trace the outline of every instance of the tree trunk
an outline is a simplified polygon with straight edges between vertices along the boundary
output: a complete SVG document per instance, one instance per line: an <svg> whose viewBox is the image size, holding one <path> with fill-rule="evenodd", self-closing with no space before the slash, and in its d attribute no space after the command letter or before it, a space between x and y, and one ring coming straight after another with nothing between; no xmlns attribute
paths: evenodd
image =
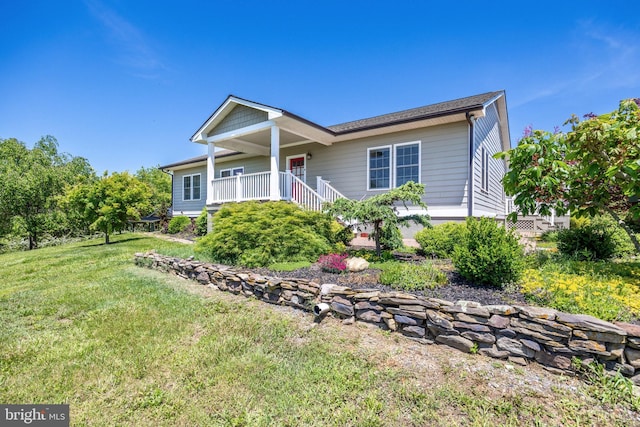
<svg viewBox="0 0 640 427"><path fill-rule="evenodd" d="M607 208L607 211L625 231L629 236L635 248L636 254L640 254L640 243L632 229L627 225L625 221L622 220L616 212L611 209Z"/></svg>
<svg viewBox="0 0 640 427"><path fill-rule="evenodd" d="M35 240L33 235L31 234L29 234L29 250L33 250L35 247Z"/></svg>
<svg viewBox="0 0 640 427"><path fill-rule="evenodd" d="M109 236L108 232L105 232L105 244L109 245L107 244L111 243L109 241Z"/></svg>
<svg viewBox="0 0 640 427"><path fill-rule="evenodd" d="M374 222L374 237L376 249L376 254L379 259L381 256L381 245L380 241L381 235L381 230L380 223L381 222L378 221Z"/></svg>

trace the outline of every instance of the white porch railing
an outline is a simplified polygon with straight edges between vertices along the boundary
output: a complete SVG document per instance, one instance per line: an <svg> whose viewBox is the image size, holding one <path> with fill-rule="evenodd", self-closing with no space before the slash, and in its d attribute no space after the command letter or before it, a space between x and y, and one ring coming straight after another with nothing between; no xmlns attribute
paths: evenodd
<svg viewBox="0 0 640 427"><path fill-rule="evenodd" d="M316 178L319 192L314 190L289 171L279 173L279 197L272 197L270 188L271 178L270 171L256 173L235 175L237 176L214 179L211 182L213 198L210 202L216 204L230 202L238 202L252 200L270 200L277 199L293 201L309 210L320 211L324 202L332 202L339 198L344 196L327 182L320 177Z"/></svg>
<svg viewBox="0 0 640 427"><path fill-rule="evenodd" d="M512 197L507 197L505 201L505 205L506 215L508 215L513 212L519 212L518 208L514 205ZM543 216L538 213L531 216L536 216L549 223L552 227L555 226L555 222L556 216L555 209L551 209L551 215L547 216Z"/></svg>

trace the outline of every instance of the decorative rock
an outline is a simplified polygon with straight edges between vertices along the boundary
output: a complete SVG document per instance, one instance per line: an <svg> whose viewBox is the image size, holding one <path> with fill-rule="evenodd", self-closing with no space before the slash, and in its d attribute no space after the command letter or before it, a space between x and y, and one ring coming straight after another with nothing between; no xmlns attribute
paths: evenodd
<svg viewBox="0 0 640 427"><path fill-rule="evenodd" d="M468 353L474 348L474 344L472 341L461 336L449 335L440 335L436 337L436 342L438 342Z"/></svg>
<svg viewBox="0 0 640 427"><path fill-rule="evenodd" d="M388 328L392 331L396 331L398 327L397 328L397 324L393 318L383 318L384 321Z"/></svg>
<svg viewBox="0 0 640 427"><path fill-rule="evenodd" d="M631 348L626 348L624 351L624 355L628 363L636 369L640 369L640 350L636 350Z"/></svg>
<svg viewBox="0 0 640 427"><path fill-rule="evenodd" d="M332 302L331 305L331 309L336 312L342 315L347 316L352 316L354 315L354 311L353 306L340 303L336 302Z"/></svg>
<svg viewBox="0 0 640 427"><path fill-rule="evenodd" d="M527 360L524 358L523 357L519 357L509 356L508 359L509 362L523 366L527 366Z"/></svg>
<svg viewBox="0 0 640 427"><path fill-rule="evenodd" d="M638 386L640 386L640 374L639 374L630 378L633 383Z"/></svg>
<svg viewBox="0 0 640 427"><path fill-rule="evenodd" d="M358 272L366 270L369 266L369 262L363 258L357 257L346 258L345 262L348 272Z"/></svg>
<svg viewBox="0 0 640 427"><path fill-rule="evenodd" d="M480 348L479 353L485 356L486 356L499 359L506 359L510 356L508 351L498 350L494 347L490 348Z"/></svg>
<svg viewBox="0 0 640 427"><path fill-rule="evenodd" d="M463 300L460 300L454 303L455 306L465 307L476 308L482 307L482 303L481 305L479 302Z"/></svg>
<svg viewBox="0 0 640 427"><path fill-rule="evenodd" d="M339 296L335 296L334 298L333 296L332 302L340 303L341 304L348 306L352 306L352 304L350 300L344 298Z"/></svg>
<svg viewBox="0 0 640 427"><path fill-rule="evenodd" d="M320 289L320 294L323 295L341 294L345 295L349 295L354 293L350 288L333 284L323 284Z"/></svg>
<svg viewBox="0 0 640 427"><path fill-rule="evenodd" d="M355 304L355 309L358 310L371 310L382 311L383 307L379 305L370 303L371 302L366 301L362 301Z"/></svg>
<svg viewBox="0 0 640 427"><path fill-rule="evenodd" d="M627 340L627 344L628 346L636 349L640 349L640 338L634 337L628 337Z"/></svg>
<svg viewBox="0 0 640 427"><path fill-rule="evenodd" d="M441 308L443 311L451 313L464 313L484 317L489 318L490 316L489 311L482 307L473 307L454 305L452 306L446 306Z"/></svg>
<svg viewBox="0 0 640 427"><path fill-rule="evenodd" d="M206 272L202 271L204 272L200 272L196 278L196 282L197 281L201 284L208 284L210 281L209 275Z"/></svg>
<svg viewBox="0 0 640 427"><path fill-rule="evenodd" d="M386 310L388 312L395 315L408 316L409 316L422 319L426 319L428 317L427 316L426 312L419 312L407 311L396 308L391 307L387 307Z"/></svg>
<svg viewBox="0 0 640 427"><path fill-rule="evenodd" d="M426 308L424 306L420 305L401 305L397 308L400 310L411 312L424 313L426 312Z"/></svg>
<svg viewBox="0 0 640 427"><path fill-rule="evenodd" d="M510 315L516 313L516 311L514 307L509 305L487 305L483 307L488 310L490 314L499 315Z"/></svg>
<svg viewBox="0 0 640 427"><path fill-rule="evenodd" d="M461 336L468 339L478 343L492 344L496 342L496 337L489 333L481 333L470 331L466 331L461 334Z"/></svg>
<svg viewBox="0 0 640 427"><path fill-rule="evenodd" d="M616 372L619 371L623 375L627 377L633 376L635 369L633 366L625 364L621 364L613 361L605 362L605 368L610 371Z"/></svg>
<svg viewBox="0 0 640 427"><path fill-rule="evenodd" d="M426 333L426 329L422 327L412 325L410 326L406 326L402 328L401 332L406 335L416 337L424 337Z"/></svg>
<svg viewBox="0 0 640 427"><path fill-rule="evenodd" d="M586 331L577 329L573 329L573 336L581 339L612 343L624 343L626 339L624 335L609 333L590 331Z"/></svg>
<svg viewBox="0 0 640 427"><path fill-rule="evenodd" d="M428 302L429 301L435 304L440 307L448 306L452 306L454 305L453 302L448 301L436 298L428 298Z"/></svg>
<svg viewBox="0 0 640 427"><path fill-rule="evenodd" d="M351 325L355 323L355 319L352 315L352 317L345 318L342 322L342 324L347 325Z"/></svg>
<svg viewBox="0 0 640 427"><path fill-rule="evenodd" d="M587 340L570 340L568 344L569 348L575 351L592 353L605 356L609 356L610 354L604 345L595 341Z"/></svg>
<svg viewBox="0 0 640 427"><path fill-rule="evenodd" d="M530 333L535 332L545 337L548 340L559 340L556 338L569 338L571 335L571 329L565 326L559 324L553 326L527 320L512 318L511 321L511 329L517 332L524 334L535 336Z"/></svg>
<svg viewBox="0 0 640 427"><path fill-rule="evenodd" d="M498 331L497 332L498 336L503 336L509 338L516 338L517 335L516 332L510 329L503 329Z"/></svg>
<svg viewBox="0 0 640 427"><path fill-rule="evenodd" d="M556 319L557 310L547 308L526 306L515 306L516 311L526 317L533 319L539 319L548 320L552 321Z"/></svg>
<svg viewBox="0 0 640 427"><path fill-rule="evenodd" d="M363 292L361 289L360 291L356 291L356 292L353 296L355 299L360 300L364 300L375 301L379 300L380 291L371 291Z"/></svg>
<svg viewBox="0 0 640 427"><path fill-rule="evenodd" d="M612 324L588 315L578 314L572 314L557 312L556 321L566 325L574 329L588 330L592 331L616 334L626 336L627 334L624 330Z"/></svg>
<svg viewBox="0 0 640 427"><path fill-rule="evenodd" d="M394 314L394 319L397 323L409 325L414 326L421 324L422 324L422 321L418 319L412 317L401 315L396 314L395 316Z"/></svg>
<svg viewBox="0 0 640 427"><path fill-rule="evenodd" d="M531 340L525 339L520 339L520 342L526 347L531 350L535 352L537 352L541 351L541 346L536 342Z"/></svg>
<svg viewBox="0 0 640 427"><path fill-rule="evenodd" d="M518 340L505 337L501 337L497 339L496 344L498 349L508 351L512 355L525 357L529 358L533 358L535 356L535 352L525 346Z"/></svg>
<svg viewBox="0 0 640 427"><path fill-rule="evenodd" d="M456 320L468 323L473 323L486 324L488 323L488 319L484 317L469 315L465 313L454 313L453 315Z"/></svg>
<svg viewBox="0 0 640 427"><path fill-rule="evenodd" d="M555 354L551 354L544 351L540 351L535 353L535 360L544 365L550 366L564 370L568 370L571 366L571 360L568 358L561 355Z"/></svg>
<svg viewBox="0 0 640 427"><path fill-rule="evenodd" d="M380 313L373 310L360 310L356 311L356 317L357 319L369 322L375 323L379 323L382 319Z"/></svg>
<svg viewBox="0 0 640 427"><path fill-rule="evenodd" d="M478 324L474 324L456 321L453 322L453 327L459 329L465 329L470 330L476 332L482 332L486 333L491 332L491 329L487 326Z"/></svg>
<svg viewBox="0 0 640 427"><path fill-rule="evenodd" d="M628 337L636 337L640 338L640 325L631 324L629 323L619 322L615 322L614 325L623 330L626 332Z"/></svg>
<svg viewBox="0 0 640 427"><path fill-rule="evenodd" d="M487 323L488 325L497 329L504 329L509 327L510 325L510 319L507 317L502 316L495 314L490 317L490 318Z"/></svg>
<svg viewBox="0 0 640 427"><path fill-rule="evenodd" d="M430 322L434 325L445 330L449 330L453 329L452 323L448 320L435 311L427 310L427 316Z"/></svg>

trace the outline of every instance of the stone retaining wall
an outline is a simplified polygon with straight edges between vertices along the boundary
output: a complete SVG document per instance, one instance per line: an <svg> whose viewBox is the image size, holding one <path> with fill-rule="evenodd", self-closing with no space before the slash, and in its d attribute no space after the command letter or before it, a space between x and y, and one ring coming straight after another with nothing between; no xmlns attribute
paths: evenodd
<svg viewBox="0 0 640 427"><path fill-rule="evenodd" d="M586 362L597 360L611 371L619 371L640 386L640 326L626 323L609 323L590 316L563 313L552 309L526 306L484 305L470 301L451 302L433 298L426 298L400 292L385 292L375 289L352 289L347 287L294 278L286 279L241 273L229 267L165 256L150 252L135 254L135 264L175 274L221 290L253 297L271 303L288 305L310 312L317 303L327 303L333 316L343 319L347 322L360 321L372 323L389 330L398 332L420 342L444 344L469 353L474 352L524 365L535 360L549 370L559 373L572 372L572 358L577 357Z"/></svg>

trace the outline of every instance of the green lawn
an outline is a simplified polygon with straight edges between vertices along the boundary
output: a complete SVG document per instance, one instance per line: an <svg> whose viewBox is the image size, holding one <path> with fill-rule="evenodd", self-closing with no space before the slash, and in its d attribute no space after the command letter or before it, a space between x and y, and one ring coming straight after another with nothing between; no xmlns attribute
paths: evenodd
<svg viewBox="0 0 640 427"><path fill-rule="evenodd" d="M219 293L204 294L191 291L183 279L133 266L133 253L155 248L177 255L191 254L191 247L131 233L113 237L114 244L106 245L99 239L33 251L0 254L0 403L70 403L72 425L164 425L168 426L247 425L269 426L276 425L533 425L538 422L547 425L629 424L624 411L611 412L591 399L559 389L544 397L507 391L500 394L486 385L493 374L458 373L459 369L445 368L440 382L427 388L422 385L429 374L415 375L399 364L382 363L380 353L361 353L359 344L328 328L309 328L307 323L260 302ZM395 339L374 330L381 343L393 343Z"/></svg>

